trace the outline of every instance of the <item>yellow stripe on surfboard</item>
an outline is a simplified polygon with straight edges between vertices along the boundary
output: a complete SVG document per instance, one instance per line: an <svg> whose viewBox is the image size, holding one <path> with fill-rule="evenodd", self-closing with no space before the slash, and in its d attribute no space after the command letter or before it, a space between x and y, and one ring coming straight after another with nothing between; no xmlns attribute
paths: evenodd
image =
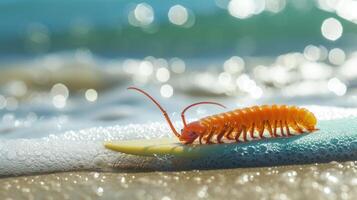
<svg viewBox="0 0 357 200"><path fill-rule="evenodd" d="M179 142L176 138L162 138L160 139L145 139L139 140L117 141L113 141L105 142L104 144L106 148L119 152L129 154L143 156L171 155L191 158L203 156L207 154L219 146L217 145L184 145Z"/></svg>

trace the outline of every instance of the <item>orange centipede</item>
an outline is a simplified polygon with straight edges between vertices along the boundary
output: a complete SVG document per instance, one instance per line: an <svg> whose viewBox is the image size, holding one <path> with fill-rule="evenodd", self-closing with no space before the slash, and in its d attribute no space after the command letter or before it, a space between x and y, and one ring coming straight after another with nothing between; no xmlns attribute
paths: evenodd
<svg viewBox="0 0 357 200"><path fill-rule="evenodd" d="M163 114L171 129L175 135L183 144L191 144L198 139L200 144L204 143L208 144L217 143L224 143L224 140L240 142L248 141L248 133L251 139L260 139L265 138L264 133L266 129L271 138L283 136L288 137L295 135L295 133L301 134L306 132L311 133L317 130L316 126L317 120L314 114L307 109L294 106L280 105L269 105L255 106L239 109L206 117L188 124L186 122L184 113L191 107L202 104L213 104L225 108L223 105L215 102L200 102L189 105L182 111L181 116L184 127L181 131L181 134L176 130L167 113L156 100L143 90L135 87L129 87L128 89L136 90L144 94L156 104ZM295 130L294 135L290 129Z"/></svg>

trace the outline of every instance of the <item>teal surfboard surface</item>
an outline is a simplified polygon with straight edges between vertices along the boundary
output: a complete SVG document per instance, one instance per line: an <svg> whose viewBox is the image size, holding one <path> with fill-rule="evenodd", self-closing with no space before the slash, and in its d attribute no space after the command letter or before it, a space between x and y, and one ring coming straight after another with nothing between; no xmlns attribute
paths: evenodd
<svg viewBox="0 0 357 200"><path fill-rule="evenodd" d="M177 140L173 139L167 139L128 141L112 141L105 144L107 148L124 153L136 155L151 156L159 157L164 156L168 161L173 160L180 160L179 164L191 168L226 168L237 167L260 166L269 166L290 164L321 163L333 161L338 161L357 160L357 118L350 118L344 119L321 121L318 124L319 131L309 134L304 134L286 138L271 138L243 143L216 144L210 145L196 145L192 146L179 144Z"/></svg>

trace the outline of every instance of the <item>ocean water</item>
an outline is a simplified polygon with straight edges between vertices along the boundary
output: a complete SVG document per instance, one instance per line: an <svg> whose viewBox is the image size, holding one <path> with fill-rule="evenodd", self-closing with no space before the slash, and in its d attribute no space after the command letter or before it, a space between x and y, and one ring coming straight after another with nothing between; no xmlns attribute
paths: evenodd
<svg viewBox="0 0 357 200"><path fill-rule="evenodd" d="M45 54L84 48L88 49L97 55L108 57L127 57L142 58L148 56L163 57L204 58L219 57L224 59L228 56L238 55L243 56L276 56L289 52L302 51L308 45L322 46L326 48L341 48L345 51L351 52L356 50L356 36L357 29L355 25L354 5L353 0L334 5L326 1L293 0L265 1L259 0L240 5L238 3L229 5L229 1L224 0L194 1L175 1L163 2L158 0L148 1L82 0L54 2L39 0L28 1L22 0L0 2L0 39L0 57L5 58L16 58L20 56L32 57ZM323 22L330 18L337 20L342 26L342 37L328 39L321 34L321 29ZM332 30L331 37L337 37L341 28L330 24L325 31ZM169 11L176 5L180 5L179 9Z"/></svg>

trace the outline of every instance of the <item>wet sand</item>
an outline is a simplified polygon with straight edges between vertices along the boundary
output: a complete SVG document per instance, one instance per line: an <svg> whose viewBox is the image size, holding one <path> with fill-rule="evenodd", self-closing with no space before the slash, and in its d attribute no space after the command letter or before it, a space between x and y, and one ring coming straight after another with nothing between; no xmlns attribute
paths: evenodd
<svg viewBox="0 0 357 200"><path fill-rule="evenodd" d="M279 199L283 200L296 199L355 199L357 192L357 161L340 163L336 162L325 164L303 165L257 168L244 168L221 170L201 170L174 172L71 172L3 178L0 179L0 196L4 199L116 199L160 199L164 200L177 199L251 199Z"/></svg>

